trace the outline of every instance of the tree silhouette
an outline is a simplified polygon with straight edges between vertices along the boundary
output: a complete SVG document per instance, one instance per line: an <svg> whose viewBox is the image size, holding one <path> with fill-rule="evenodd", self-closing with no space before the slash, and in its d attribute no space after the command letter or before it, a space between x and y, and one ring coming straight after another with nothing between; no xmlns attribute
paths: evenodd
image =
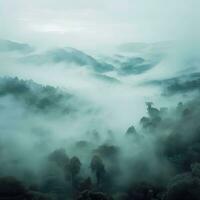
<svg viewBox="0 0 200 200"><path fill-rule="evenodd" d="M68 174L69 175L70 175L72 186L74 186L75 177L79 174L81 167L81 163L78 157L75 156L71 158L68 165L66 166L66 170Z"/></svg>
<svg viewBox="0 0 200 200"><path fill-rule="evenodd" d="M134 126L133 125L129 127L126 132L126 136L132 135L133 136L134 136L138 134Z"/></svg>
<svg viewBox="0 0 200 200"><path fill-rule="evenodd" d="M97 185L99 185L101 180L105 173L105 168L102 160L99 156L95 155L94 155L91 161L90 167L91 167L92 172L94 172L96 176L97 181Z"/></svg>
<svg viewBox="0 0 200 200"><path fill-rule="evenodd" d="M61 148L61 149L56 150L49 155L49 160L54 162L60 167L64 169L67 164L68 166L69 160L69 159L66 153L65 154L65 150Z"/></svg>

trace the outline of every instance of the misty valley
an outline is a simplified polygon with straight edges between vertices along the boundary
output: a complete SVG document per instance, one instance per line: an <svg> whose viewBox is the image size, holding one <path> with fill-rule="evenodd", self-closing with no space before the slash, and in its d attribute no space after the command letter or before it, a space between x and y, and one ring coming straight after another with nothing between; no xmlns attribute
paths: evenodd
<svg viewBox="0 0 200 200"><path fill-rule="evenodd" d="M58 47L46 49L37 49L28 44L1 39L0 44L0 59L1 63L0 72L0 200L200 200L200 194L200 83L199 58L193 50L174 42L142 43L132 43L120 45L107 52L94 53L69 47Z"/></svg>

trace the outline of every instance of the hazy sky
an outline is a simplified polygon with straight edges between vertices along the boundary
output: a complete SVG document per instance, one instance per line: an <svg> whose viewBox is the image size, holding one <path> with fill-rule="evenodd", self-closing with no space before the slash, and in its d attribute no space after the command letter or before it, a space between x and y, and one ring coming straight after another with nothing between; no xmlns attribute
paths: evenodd
<svg viewBox="0 0 200 200"><path fill-rule="evenodd" d="M92 47L104 45L117 44L125 42L147 42L178 39L184 31L189 30L194 18L198 16L198 0L0 0L0 37L9 39L35 43L35 44L64 45L78 47Z"/></svg>

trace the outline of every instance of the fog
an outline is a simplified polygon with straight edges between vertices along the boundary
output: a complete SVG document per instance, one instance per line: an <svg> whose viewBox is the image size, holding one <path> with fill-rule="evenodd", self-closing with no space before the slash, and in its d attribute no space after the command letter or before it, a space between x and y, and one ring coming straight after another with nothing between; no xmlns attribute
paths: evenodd
<svg viewBox="0 0 200 200"><path fill-rule="evenodd" d="M200 62L199 55L200 44L198 22L198 2L194 0L185 2L177 1L175 6L174 1L165 2L161 0L143 1L84 1L76 0L72 2L66 1L32 1L28 2L23 0L9 1L0 0L0 5L2 28L0 32L0 175L0 199L51 200L169 200L199 200L200 192L200 138L199 134L200 104L199 98L200 76L199 66Z"/></svg>
<svg viewBox="0 0 200 200"><path fill-rule="evenodd" d="M190 160L188 164L182 164L182 160L175 162L177 151L186 151L175 149L184 144L190 149L195 137L198 142L198 136L196 132L199 126L195 122L199 115L198 99L199 95L197 90L199 77L198 72L197 61L188 63L193 58L197 58L195 51L182 49L174 53L174 49L180 49L176 43L169 43L169 48L159 51L163 44L147 44L148 50L141 49L137 52L129 52L118 49L108 55L98 54L90 55L84 52L69 48L57 49L35 49L29 52L23 51L24 45L10 41L1 40L4 45L1 55L0 101L1 111L1 177L13 176L24 183L28 192L29 198L35 198L35 192L43 198L68 199L86 198L81 197L83 190L79 188L83 181L90 195L94 192L103 192L116 200L116 195L123 196L125 192L126 199L136 195L126 191L138 184L150 184L146 189L153 187L156 188L153 195L162 195L166 196L169 189L165 189L172 178L177 174L190 170ZM181 142L176 141L180 133L182 138ZM71 165L79 170L72 172ZM91 184L92 190L89 189L87 184ZM186 131L190 132L191 136L186 135ZM10 185L6 182L9 188L16 187ZM5 44L10 45L6 49ZM9 181L8 177L5 181Z"/></svg>

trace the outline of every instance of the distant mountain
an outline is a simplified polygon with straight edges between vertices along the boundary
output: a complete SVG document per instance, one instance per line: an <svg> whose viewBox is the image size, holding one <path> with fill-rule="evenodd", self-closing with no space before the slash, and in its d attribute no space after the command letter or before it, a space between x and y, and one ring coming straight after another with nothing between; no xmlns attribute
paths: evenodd
<svg viewBox="0 0 200 200"><path fill-rule="evenodd" d="M177 76L172 78L161 80L154 80L146 83L148 84L157 86L161 86L163 90L163 94L168 96L178 94L184 94L196 91L200 91L200 73L198 72L196 73L190 73L186 75Z"/></svg>
<svg viewBox="0 0 200 200"><path fill-rule="evenodd" d="M94 70L96 72L105 72L114 70L114 68L112 65L105 63L101 62L97 60L91 56L83 52L73 48L58 48L60 49L56 49L49 51L45 52L41 54L36 54L28 56L20 60L23 62L33 64L41 65L51 63L59 63L74 64L80 66L85 66L90 69Z"/></svg>
<svg viewBox="0 0 200 200"><path fill-rule="evenodd" d="M137 75L142 74L150 70L158 64L164 59L168 56L168 51L171 47L171 43L169 42L162 42L160 43L131 43L123 44L117 47L115 54L110 56L105 56L105 58L106 62L112 64L110 65L114 65L119 75Z"/></svg>
<svg viewBox="0 0 200 200"><path fill-rule="evenodd" d="M146 57L142 55L141 56L125 55L121 54L117 54L111 57L106 57L105 60L115 66L116 70L119 75L127 75L125 76L132 75L138 75L143 73L151 69L157 65L161 60L161 57L157 56L154 56L146 58Z"/></svg>
<svg viewBox="0 0 200 200"><path fill-rule="evenodd" d="M0 39L0 52L16 52L25 53L29 53L33 51L33 48L27 44L15 42L7 40Z"/></svg>
<svg viewBox="0 0 200 200"><path fill-rule="evenodd" d="M144 58L140 57L129 57L131 58L127 58L127 60L122 62L120 62L120 66L119 71L118 69L119 74L124 75L130 75L134 74L136 75L141 74L149 70L155 66L159 63L159 59L155 61L156 60L145 60Z"/></svg>
<svg viewBox="0 0 200 200"><path fill-rule="evenodd" d="M105 83L112 84L120 84L120 80L117 79L113 77L107 75L95 73L95 74L92 75L96 78L96 79Z"/></svg>

